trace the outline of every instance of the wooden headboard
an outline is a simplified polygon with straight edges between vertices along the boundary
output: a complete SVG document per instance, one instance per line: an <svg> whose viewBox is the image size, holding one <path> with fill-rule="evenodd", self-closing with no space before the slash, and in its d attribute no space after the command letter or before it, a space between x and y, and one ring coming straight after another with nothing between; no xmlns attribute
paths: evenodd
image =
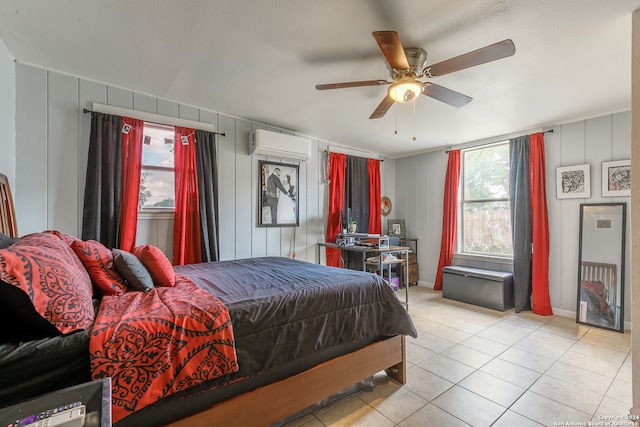
<svg viewBox="0 0 640 427"><path fill-rule="evenodd" d="M18 237L17 225L13 201L7 176L0 173L0 232L11 237Z"/></svg>

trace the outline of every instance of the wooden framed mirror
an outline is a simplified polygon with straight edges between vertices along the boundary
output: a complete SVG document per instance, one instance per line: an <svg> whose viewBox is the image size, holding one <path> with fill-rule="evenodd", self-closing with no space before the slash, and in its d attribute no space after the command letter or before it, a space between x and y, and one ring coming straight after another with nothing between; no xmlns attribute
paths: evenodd
<svg viewBox="0 0 640 427"><path fill-rule="evenodd" d="M577 323L623 332L624 328L624 274L626 215L626 203L603 203L599 204L580 204L580 233L576 319Z"/></svg>

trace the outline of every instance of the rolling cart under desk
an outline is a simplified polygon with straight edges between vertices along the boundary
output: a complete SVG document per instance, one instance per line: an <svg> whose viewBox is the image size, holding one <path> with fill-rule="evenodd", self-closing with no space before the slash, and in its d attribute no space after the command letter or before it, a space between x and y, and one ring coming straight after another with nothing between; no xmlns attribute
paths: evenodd
<svg viewBox="0 0 640 427"><path fill-rule="evenodd" d="M384 249L366 246L354 245L339 245L335 243L318 243L318 262L321 259L320 254L321 247L338 249L342 251L358 252L362 254L362 261L363 271L366 271L367 265L378 265L381 277L383 273L383 267L388 265L401 263L403 259L407 267L409 264L409 252L411 252L411 248L406 246L390 246ZM405 298L404 305L408 311L409 287L409 279L408 268L404 268L404 274L403 283L405 287ZM383 261L382 254L390 254L402 254L397 260L389 261ZM367 262L367 256L378 256L379 262Z"/></svg>

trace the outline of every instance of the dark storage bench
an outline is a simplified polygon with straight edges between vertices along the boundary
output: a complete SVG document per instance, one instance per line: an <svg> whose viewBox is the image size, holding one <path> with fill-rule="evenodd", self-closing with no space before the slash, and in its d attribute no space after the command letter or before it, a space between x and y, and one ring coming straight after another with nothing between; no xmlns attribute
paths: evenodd
<svg viewBox="0 0 640 427"><path fill-rule="evenodd" d="M443 297L502 311L506 311L514 306L513 273L507 272L490 270L460 266L447 266L443 268L443 282L442 289Z"/></svg>

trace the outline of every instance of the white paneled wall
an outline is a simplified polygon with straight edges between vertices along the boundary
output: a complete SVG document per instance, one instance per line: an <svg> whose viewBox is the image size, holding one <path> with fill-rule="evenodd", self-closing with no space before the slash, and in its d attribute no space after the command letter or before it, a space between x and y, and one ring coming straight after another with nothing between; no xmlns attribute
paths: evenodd
<svg viewBox="0 0 640 427"><path fill-rule="evenodd" d="M51 229L80 237L91 116L82 112L84 108L90 109L94 102L119 107L214 124L218 132L226 133L226 137L218 137L220 247L222 260L266 256L292 256L295 251L296 259L317 262L317 243L323 239L325 225L326 195L322 165L327 142L312 139L312 158L300 164L300 227L262 228L257 226L257 206L259 190L258 171L258 157L248 155L249 133L258 128L267 129L264 125L165 100L23 64L15 63L16 116L15 175L14 195L20 233L24 234ZM139 224L138 243L149 243L160 247L171 256L172 219L168 218L156 220L141 218ZM293 162L275 158L265 158L272 161ZM267 128L277 132L281 129Z"/></svg>
<svg viewBox="0 0 640 427"><path fill-rule="evenodd" d="M405 219L407 237L418 238L418 260L420 281L432 284L435 278L440 248L444 186L444 179L446 171L447 159L447 154L443 150L400 159L395 161L396 175L396 196L394 209L390 217L401 219Z"/></svg>
<svg viewBox="0 0 640 427"><path fill-rule="evenodd" d="M605 161L629 159L631 147L631 113L627 111L552 127L555 132L545 134L545 149L547 168L547 190L550 236L550 297L555 313L573 316L576 310L579 236L579 207L581 203L627 202L627 221L625 273L625 319L627 323L631 320L630 299L631 282L630 269L630 227L631 209L629 197L602 197L601 184L601 163ZM447 156L444 150L396 160L396 197L393 218L405 218L408 236L419 238L418 258L421 281L432 284L435 278L439 254L442 222L442 205ZM587 199L556 199L556 167L587 164L591 164L591 197ZM480 266L487 261L482 261L474 264Z"/></svg>
<svg viewBox="0 0 640 427"><path fill-rule="evenodd" d="M11 187L15 181L15 86L15 69L14 60L6 47L1 37L0 40L0 128L2 131L0 134L0 171L8 177Z"/></svg>

